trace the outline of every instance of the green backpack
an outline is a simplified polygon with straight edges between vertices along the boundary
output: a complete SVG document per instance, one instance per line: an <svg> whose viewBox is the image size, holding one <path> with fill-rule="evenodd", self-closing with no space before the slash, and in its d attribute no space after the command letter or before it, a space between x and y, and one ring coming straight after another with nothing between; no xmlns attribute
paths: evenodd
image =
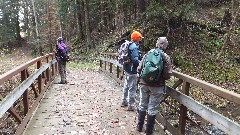
<svg viewBox="0 0 240 135"><path fill-rule="evenodd" d="M151 49L146 55L144 61L143 60L142 70L140 76L145 82L150 83L155 83L159 81L163 68L163 62L162 57L163 51L159 49Z"/></svg>

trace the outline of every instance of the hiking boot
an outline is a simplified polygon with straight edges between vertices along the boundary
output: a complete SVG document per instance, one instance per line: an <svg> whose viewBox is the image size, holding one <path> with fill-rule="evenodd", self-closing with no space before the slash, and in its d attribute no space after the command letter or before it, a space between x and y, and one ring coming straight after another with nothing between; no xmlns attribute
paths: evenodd
<svg viewBox="0 0 240 135"><path fill-rule="evenodd" d="M155 121L156 115L147 115L147 120L146 129L145 133L146 131L146 135L152 135L153 133Z"/></svg>
<svg viewBox="0 0 240 135"><path fill-rule="evenodd" d="M121 104L121 107L125 107L128 106L128 102L127 101L123 101Z"/></svg>
<svg viewBox="0 0 240 135"><path fill-rule="evenodd" d="M127 111L134 111L135 110L134 106L128 106L127 109Z"/></svg>
<svg viewBox="0 0 240 135"><path fill-rule="evenodd" d="M138 110L138 120L137 127L137 131L142 132L143 127L146 114L146 111L142 111Z"/></svg>
<svg viewBox="0 0 240 135"><path fill-rule="evenodd" d="M67 81L60 81L59 84L67 84Z"/></svg>

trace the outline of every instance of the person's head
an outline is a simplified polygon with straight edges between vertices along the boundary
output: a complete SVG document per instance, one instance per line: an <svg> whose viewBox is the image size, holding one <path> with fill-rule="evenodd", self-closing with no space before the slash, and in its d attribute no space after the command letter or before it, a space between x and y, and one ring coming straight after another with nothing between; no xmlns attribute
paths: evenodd
<svg viewBox="0 0 240 135"><path fill-rule="evenodd" d="M139 42L143 37L141 33L137 31L134 31L131 35L131 40L135 41L135 42L139 43Z"/></svg>
<svg viewBox="0 0 240 135"><path fill-rule="evenodd" d="M158 48L164 50L166 49L168 45L168 41L166 37L160 37L157 39L156 46Z"/></svg>
<svg viewBox="0 0 240 135"><path fill-rule="evenodd" d="M60 37L57 39L58 43L61 43L65 40L61 37Z"/></svg>

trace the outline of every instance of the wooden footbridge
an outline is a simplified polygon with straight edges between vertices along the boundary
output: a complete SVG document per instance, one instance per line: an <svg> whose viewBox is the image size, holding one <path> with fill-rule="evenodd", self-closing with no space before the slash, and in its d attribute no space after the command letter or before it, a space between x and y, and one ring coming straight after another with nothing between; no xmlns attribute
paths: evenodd
<svg viewBox="0 0 240 135"><path fill-rule="evenodd" d="M0 76L0 89L5 90L5 92L0 91L0 134L93 134L140 134L134 131L136 120L136 113L128 112L120 108L121 88L124 74L122 70L122 65L118 64L115 53L104 53L99 59L99 74L94 75L97 79L104 82L93 82L94 78L89 78L86 76L74 76L74 81L67 85L61 86L55 86L53 82L56 80L57 70L57 64L53 54L49 54L32 60L13 69ZM198 79L173 70L173 76L167 84L167 95L163 103L161 103L158 114L156 119L155 134L171 134L175 135L186 134L219 134L240 135L240 119L239 115L240 107L240 94L230 91ZM64 99L64 115L60 115L54 117L46 111L51 110L55 114L59 114L59 111L53 110L55 104L60 104L59 101ZM99 96L91 95L87 95L91 100L81 98L85 94L73 88L73 84L83 91L89 87L96 87L99 89L88 89L88 93L95 92ZM41 123L45 130L40 127L38 122L31 121L41 119L38 112L45 113L50 116ZM64 117L69 118L74 116L75 119L68 120L64 118L61 124L54 122ZM62 96L54 101L50 100L53 96L57 96L60 92ZM62 127L61 131L59 130L50 130L50 126ZM114 83L110 83L103 78L109 76ZM83 126L87 118L89 122L87 128ZM75 123L75 130L73 127L63 128ZM70 100L76 102L74 106L70 104ZM7 87L13 84L17 85L13 87ZM105 96L106 99L101 99L100 96ZM51 88L55 93L51 95ZM67 90L72 90L70 95ZM128 122L120 122L120 119ZM86 73L89 71L84 71L80 73ZM83 81L88 78L90 81ZM8 89L9 93L5 94ZM100 102L96 102L98 98ZM101 117L96 116L101 114ZM119 125L114 127L112 125ZM81 80L79 83L77 80ZM135 98L138 100L138 96ZM51 124L47 123L51 121Z"/></svg>

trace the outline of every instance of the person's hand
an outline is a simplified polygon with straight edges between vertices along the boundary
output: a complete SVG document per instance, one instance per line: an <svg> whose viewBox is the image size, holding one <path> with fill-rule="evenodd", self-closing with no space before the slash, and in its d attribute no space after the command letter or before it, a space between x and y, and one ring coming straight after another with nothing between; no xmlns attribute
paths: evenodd
<svg viewBox="0 0 240 135"><path fill-rule="evenodd" d="M137 72L139 73L141 71L141 67L139 65L137 68Z"/></svg>
<svg viewBox="0 0 240 135"><path fill-rule="evenodd" d="M123 64L129 64L130 62L130 60L126 60L128 61L123 61Z"/></svg>

